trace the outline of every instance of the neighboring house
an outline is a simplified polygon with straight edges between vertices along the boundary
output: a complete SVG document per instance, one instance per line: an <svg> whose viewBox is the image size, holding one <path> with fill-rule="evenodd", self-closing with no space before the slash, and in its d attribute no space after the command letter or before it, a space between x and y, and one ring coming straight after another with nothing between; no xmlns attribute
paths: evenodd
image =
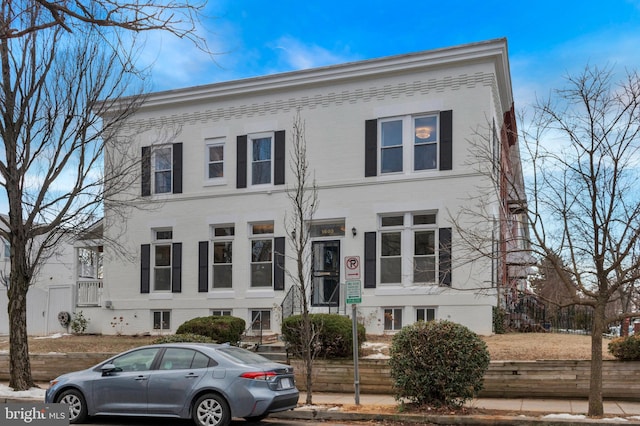
<svg viewBox="0 0 640 426"><path fill-rule="evenodd" d="M75 312L85 306L98 306L102 280L96 280L97 274L101 274L97 266L92 270L92 262L96 265L101 256L101 226L101 221L91 229L100 235L91 235L91 241L83 237L74 242L61 240L54 254L45 260L37 269L35 276L27 294L27 331L29 335L46 335L70 331L60 320L60 313L72 318ZM5 335L9 333L8 302L7 290L10 268L10 246L8 241L0 238L0 334ZM87 276L93 277L90 281Z"/></svg>
<svg viewBox="0 0 640 426"><path fill-rule="evenodd" d="M213 314L242 317L252 332L279 333L282 316L289 311L292 283L286 271L295 271L284 216L292 214L286 191L295 185L290 168L293 118L298 110L306 128L307 157L318 187L319 207L309 227L312 238L308 259L312 283L310 302L313 312L336 312L349 315L344 282L360 280L362 299L357 312L369 333L393 332L418 320L445 319L460 323L481 334L492 334L492 308L498 304L496 288L511 282L506 257L471 259L456 228L474 225L489 212L495 220L486 219L488 245L498 253L506 233L511 241L522 226L496 226L492 224L522 219L518 210L510 210L510 191L494 190L475 219L456 224L451 219L460 209L473 207L480 188L490 188L495 180L480 173L470 145L481 129L486 129L488 151L519 169L515 131L512 92L506 40L500 39L454 47L150 94L122 131L137 135L129 141L141 159L138 208L131 209L124 231L106 203L104 238L117 241L127 252L135 253L135 261L116 260L116 254L105 244L105 281L100 308L86 308L90 331L106 333L171 333L187 319ZM359 259L360 267L346 272L346 257ZM169 140L164 136L177 129L177 135Z"/></svg>

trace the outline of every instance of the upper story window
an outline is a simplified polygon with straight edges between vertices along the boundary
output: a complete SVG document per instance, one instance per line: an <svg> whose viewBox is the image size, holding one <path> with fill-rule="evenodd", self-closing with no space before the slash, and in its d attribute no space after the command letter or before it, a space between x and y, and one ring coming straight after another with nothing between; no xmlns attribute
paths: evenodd
<svg viewBox="0 0 640 426"><path fill-rule="evenodd" d="M207 179L212 180L219 179L224 177L224 168L225 146L225 140L221 138L219 139L206 139L206 155L205 157L207 162L206 167Z"/></svg>
<svg viewBox="0 0 640 426"><path fill-rule="evenodd" d="M250 225L251 250L251 287L272 287L273 281L273 241L274 225L272 221L267 223L258 223Z"/></svg>
<svg viewBox="0 0 640 426"><path fill-rule="evenodd" d="M182 143L176 143L169 145L148 146L142 147L141 174L141 192L143 196L148 196L154 194L182 193Z"/></svg>
<svg viewBox="0 0 640 426"><path fill-rule="evenodd" d="M450 109L438 113L405 115L401 116L366 120L365 125L365 177L377 176L387 174L404 174L428 170L453 170L453 113Z"/></svg>
<svg viewBox="0 0 640 426"><path fill-rule="evenodd" d="M251 143L250 146L251 150L250 154L251 162L251 185L255 185L270 184L272 181L272 166L273 150L272 135L260 135L258 136L250 136Z"/></svg>
<svg viewBox="0 0 640 426"><path fill-rule="evenodd" d="M272 132L256 133L248 135L237 135L236 146L237 161L236 166L236 188L246 188L249 186L272 185L283 185L285 181L286 158L285 141L285 130L279 130Z"/></svg>
<svg viewBox="0 0 640 426"><path fill-rule="evenodd" d="M213 227L212 246L213 244L213 259L212 288L216 289L227 288L232 288L233 277L232 272L232 267L233 255L232 257L233 240L235 233L235 227L232 225L218 225Z"/></svg>
<svg viewBox="0 0 640 426"><path fill-rule="evenodd" d="M380 120L380 174L397 173L405 171L416 171L436 169L438 165L438 114L419 116L406 116Z"/></svg>
<svg viewBox="0 0 640 426"><path fill-rule="evenodd" d="M172 190L172 151L171 147L163 147L156 149L153 153L153 171L154 181L153 192L157 194L166 193L170 193Z"/></svg>
<svg viewBox="0 0 640 426"><path fill-rule="evenodd" d="M153 277L152 279L154 291L170 291L171 287L172 269L172 246L171 241L173 237L171 229L167 229L163 230L154 230L153 257Z"/></svg>

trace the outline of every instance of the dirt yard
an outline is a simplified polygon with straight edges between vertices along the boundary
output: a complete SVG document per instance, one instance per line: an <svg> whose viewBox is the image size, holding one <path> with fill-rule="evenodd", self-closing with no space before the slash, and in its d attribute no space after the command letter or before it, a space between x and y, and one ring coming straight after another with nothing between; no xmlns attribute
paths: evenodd
<svg viewBox="0 0 640 426"><path fill-rule="evenodd" d="M492 360L531 360L554 359L591 359L591 345L590 336L550 333L511 333L507 334L483 337L487 345ZM102 352L120 352L130 348L151 343L156 337L144 336L114 336L92 335L63 335L56 338L49 337L43 338L29 338L29 349L31 353ZM364 351L365 355L388 355L388 347L391 342L391 336L368 336L367 344ZM8 351L9 347L8 336L0 337L0 351ZM604 338L602 350L604 359L615 359L607 352L607 345L610 340Z"/></svg>

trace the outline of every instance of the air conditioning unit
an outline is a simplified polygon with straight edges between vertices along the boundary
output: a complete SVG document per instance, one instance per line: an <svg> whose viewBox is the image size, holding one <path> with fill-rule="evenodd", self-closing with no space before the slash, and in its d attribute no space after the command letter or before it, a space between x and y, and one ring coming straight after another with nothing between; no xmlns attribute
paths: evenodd
<svg viewBox="0 0 640 426"><path fill-rule="evenodd" d="M105 308L109 309L113 309L112 301L111 300L107 300L106 302L105 300Z"/></svg>

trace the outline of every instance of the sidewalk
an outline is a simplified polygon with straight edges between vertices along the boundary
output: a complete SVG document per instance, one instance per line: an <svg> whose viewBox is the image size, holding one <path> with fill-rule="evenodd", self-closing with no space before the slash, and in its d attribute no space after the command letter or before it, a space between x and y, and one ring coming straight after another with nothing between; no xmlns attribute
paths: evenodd
<svg viewBox="0 0 640 426"><path fill-rule="evenodd" d="M313 406L305 406L306 393L300 392L299 406L296 410L271 414L276 418L331 421L393 421L406 424L469 425L516 426L541 425L549 426L554 425L568 426L589 424L624 425L640 425L640 401L612 401L608 400L604 402L605 419L588 419L585 414L588 410L588 400L576 399L478 398L471 401L465 406L478 409L479 414L461 415L437 415L426 412L420 413L404 413L397 409L398 405L392 395L364 394L359 395L359 406L355 406L355 394L313 392ZM14 396L1 396L0 403L42 402L43 398L28 396ZM48 387L48 383L38 383L42 391ZM0 382L4 386L8 383Z"/></svg>
<svg viewBox="0 0 640 426"><path fill-rule="evenodd" d="M305 407L306 394L301 392L299 402L300 407L293 411L272 414L273 417L303 419L352 421L356 420L371 421L394 421L404 423L475 425L502 425L506 426L517 425L560 425L565 426L591 424L622 425L640 425L640 401L604 401L605 419L590 419L585 416L588 410L588 400L529 399L523 398L508 399L504 398L476 398L465 406L479 409L480 414L460 416L450 415L435 415L427 413L404 413L394 409L398 404L391 395L360 394L360 407L355 406L355 394L331 393L313 393L313 407Z"/></svg>

